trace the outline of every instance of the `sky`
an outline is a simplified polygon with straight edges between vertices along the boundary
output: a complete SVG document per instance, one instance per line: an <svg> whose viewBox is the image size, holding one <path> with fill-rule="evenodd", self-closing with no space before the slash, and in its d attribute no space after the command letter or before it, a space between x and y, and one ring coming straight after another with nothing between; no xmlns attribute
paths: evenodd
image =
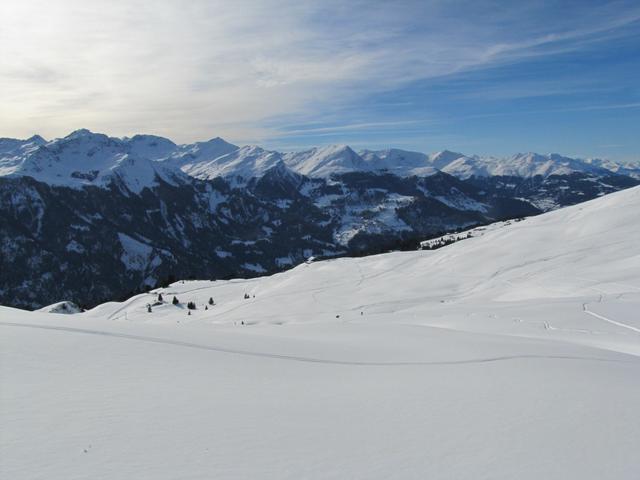
<svg viewBox="0 0 640 480"><path fill-rule="evenodd" d="M40 0L1 0L0 5L0 137L26 138L37 133L47 138L61 137L80 127L121 137L141 133L163 135L181 144L220 136L237 144L253 143L284 151L339 142L360 149L396 147L426 152L448 149L469 154L508 155L525 151L640 161L640 3L636 1L410 1L190 0Z"/></svg>

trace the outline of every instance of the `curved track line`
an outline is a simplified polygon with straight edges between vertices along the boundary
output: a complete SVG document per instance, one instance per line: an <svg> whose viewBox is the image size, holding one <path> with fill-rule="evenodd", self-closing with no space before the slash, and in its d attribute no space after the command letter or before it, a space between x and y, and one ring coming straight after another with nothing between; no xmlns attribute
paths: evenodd
<svg viewBox="0 0 640 480"><path fill-rule="evenodd" d="M592 357L585 357L562 355L537 355L529 354L500 356L476 359L443 361L424 361L376 362L336 360L252 351L233 349L228 348L160 338L79 328L9 322L0 322L0 326L18 327L69 332L73 333L95 335L161 344L240 355L310 363L349 366L431 366L477 364L520 359L545 359L580 360L623 363L636 363L638 362Z"/></svg>
<svg viewBox="0 0 640 480"><path fill-rule="evenodd" d="M617 326L631 330L635 332L640 333L640 329L633 326L622 323L601 315L589 310L587 303L583 303L583 312L601 320Z"/></svg>

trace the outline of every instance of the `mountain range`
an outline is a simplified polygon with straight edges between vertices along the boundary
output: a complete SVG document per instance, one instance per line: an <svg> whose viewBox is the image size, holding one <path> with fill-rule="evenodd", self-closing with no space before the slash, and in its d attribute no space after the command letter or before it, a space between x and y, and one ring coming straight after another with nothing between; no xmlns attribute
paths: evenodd
<svg viewBox="0 0 640 480"><path fill-rule="evenodd" d="M255 276L288 268L310 258L368 254L396 248L415 248L420 240L500 220L533 215L640 184L640 165L591 159L583 160L556 155L520 154L504 159L442 151L430 155L396 149L355 151L346 145L320 147L296 152L278 152L255 146L238 147L219 138L183 145L152 135L116 138L82 129L50 142L37 135L25 140L0 139L0 304L36 308L67 298L86 306L154 287L176 278L223 278Z"/></svg>
<svg viewBox="0 0 640 480"><path fill-rule="evenodd" d="M251 145L239 147L218 137L208 141L179 145L166 138L149 135L115 138L81 129L63 138L48 141L37 135L25 140L0 138L0 176L30 176L50 184L70 186L105 185L114 175L134 182L127 187L140 188L152 185L155 176L174 183L185 180L183 173L200 179L225 178L244 181L262 176L272 168L277 167L312 178L327 178L335 175L356 172L390 173L401 177L429 176L441 171L463 179L474 177L511 176L526 178L577 173L605 175L611 172L640 179L640 162L616 162L611 160L571 158L557 154L520 153L506 158L467 155L446 150L428 154L397 149L355 151L346 145L334 145L293 152L278 152Z"/></svg>

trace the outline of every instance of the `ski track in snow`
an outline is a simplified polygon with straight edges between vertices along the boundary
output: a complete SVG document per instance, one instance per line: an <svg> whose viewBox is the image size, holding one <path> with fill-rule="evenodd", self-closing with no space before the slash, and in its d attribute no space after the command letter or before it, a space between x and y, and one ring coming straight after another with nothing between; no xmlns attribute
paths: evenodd
<svg viewBox="0 0 640 480"><path fill-rule="evenodd" d="M628 329L637 333L640 333L640 328L637 328L630 325L619 322L589 310L588 303L583 303L583 312L601 320L620 327Z"/></svg>
<svg viewBox="0 0 640 480"><path fill-rule="evenodd" d="M620 363L639 363L629 360L624 360L566 355L536 355L530 354L497 356L473 359L438 361L401 361L395 362L355 361L328 359L243 350L194 343L148 336L143 336L89 329L11 322L0 322L1 326L39 329L100 336L116 338L197 349L239 355L309 363L350 366L366 366L381 367L404 366L435 366L479 364L523 359L562 360L573 360Z"/></svg>

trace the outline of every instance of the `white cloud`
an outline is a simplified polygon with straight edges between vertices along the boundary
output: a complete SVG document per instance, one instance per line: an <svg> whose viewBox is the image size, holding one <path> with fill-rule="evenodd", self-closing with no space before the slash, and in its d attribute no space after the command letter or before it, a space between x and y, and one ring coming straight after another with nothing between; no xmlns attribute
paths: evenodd
<svg viewBox="0 0 640 480"><path fill-rule="evenodd" d="M183 142L219 135L241 142L279 136L272 119L328 111L380 91L396 88L416 80L429 79L580 47L580 43L613 34L640 17L639 11L614 4L605 10L586 9L566 18L551 19L544 29L536 19L542 12L522 12L522 7L514 8L469 4L465 14L455 13L444 2L301 2L277 0L235 1L167 1L8 0L0 3L0 106L0 132L7 136L28 136L37 132L49 137L62 135L75 128L85 127L115 135L149 132L168 136Z"/></svg>

